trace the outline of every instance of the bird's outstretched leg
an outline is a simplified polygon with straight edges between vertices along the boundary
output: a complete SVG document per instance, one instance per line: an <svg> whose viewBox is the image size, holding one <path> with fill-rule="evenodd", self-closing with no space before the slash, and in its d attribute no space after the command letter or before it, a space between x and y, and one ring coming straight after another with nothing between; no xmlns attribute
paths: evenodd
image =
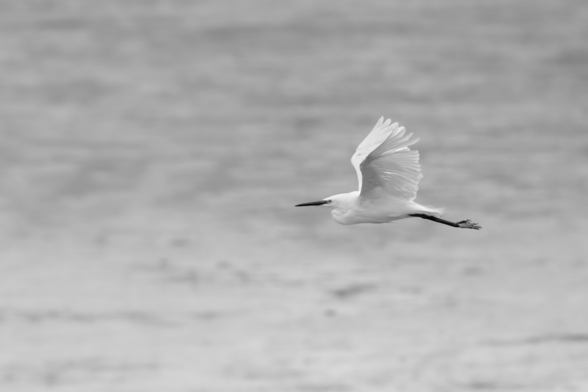
<svg viewBox="0 0 588 392"><path fill-rule="evenodd" d="M472 223L470 219L457 222L453 222L439 218L434 216L423 214L411 214L408 216L418 217L447 225L454 227L461 228L465 228L479 230L482 228L476 223Z"/></svg>

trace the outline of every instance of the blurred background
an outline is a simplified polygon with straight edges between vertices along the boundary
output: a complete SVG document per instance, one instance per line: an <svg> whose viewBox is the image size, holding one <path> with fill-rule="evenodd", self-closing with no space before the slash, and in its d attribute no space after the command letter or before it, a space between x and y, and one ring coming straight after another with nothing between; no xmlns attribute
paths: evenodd
<svg viewBox="0 0 588 392"><path fill-rule="evenodd" d="M0 2L0 389L7 391L188 391L192 392L461 391L588 391L588 211L588 6L582 1L307 1L114 1L32 0ZM479 221L484 230L458 230L416 218L385 225L340 226L321 208L294 209L292 205L354 190L358 183L349 158L380 116L390 117L417 135L423 174L417 203L447 207L447 219Z"/></svg>

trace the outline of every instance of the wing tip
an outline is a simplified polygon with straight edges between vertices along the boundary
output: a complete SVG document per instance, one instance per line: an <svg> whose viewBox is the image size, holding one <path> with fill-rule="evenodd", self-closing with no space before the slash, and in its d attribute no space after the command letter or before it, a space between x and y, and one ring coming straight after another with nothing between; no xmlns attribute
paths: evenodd
<svg viewBox="0 0 588 392"><path fill-rule="evenodd" d="M374 129L377 128L381 127L384 122L385 119L384 116L381 116L378 120L375 126L374 125Z"/></svg>

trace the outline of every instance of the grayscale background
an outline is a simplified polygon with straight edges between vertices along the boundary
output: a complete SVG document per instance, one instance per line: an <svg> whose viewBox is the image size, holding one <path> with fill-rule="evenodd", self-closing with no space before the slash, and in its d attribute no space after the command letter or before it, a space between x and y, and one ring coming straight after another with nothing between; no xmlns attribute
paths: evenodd
<svg viewBox="0 0 588 392"><path fill-rule="evenodd" d="M336 392L588 391L588 7L583 0L306 1L8 0L0 3L0 391L143 392ZM324 208L295 209L293 205L356 189L356 176L348 159L382 114L399 122L417 135L423 173L418 203L447 207L447 219L470 219L483 225L483 231L459 230L418 219L383 225L339 226Z"/></svg>

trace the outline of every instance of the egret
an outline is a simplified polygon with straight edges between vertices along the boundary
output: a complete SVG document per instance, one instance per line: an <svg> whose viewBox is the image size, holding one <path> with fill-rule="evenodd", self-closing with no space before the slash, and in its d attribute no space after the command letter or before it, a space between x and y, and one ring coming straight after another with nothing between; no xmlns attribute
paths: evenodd
<svg viewBox="0 0 588 392"><path fill-rule="evenodd" d="M352 164L357 172L359 187L357 191L334 195L318 201L299 204L295 207L312 206L325 206L332 209L331 213L334 220L339 223L345 225L364 223L384 223L412 217L417 217L455 227L479 230L482 227L468 219L457 222L449 221L441 218L444 209L427 207L414 202L417 193L419 181L423 176L420 171L419 156L418 151L409 149L410 146L418 142L418 138L411 139L413 133L405 134L406 129L381 117L366 138L360 143L351 159Z"/></svg>

